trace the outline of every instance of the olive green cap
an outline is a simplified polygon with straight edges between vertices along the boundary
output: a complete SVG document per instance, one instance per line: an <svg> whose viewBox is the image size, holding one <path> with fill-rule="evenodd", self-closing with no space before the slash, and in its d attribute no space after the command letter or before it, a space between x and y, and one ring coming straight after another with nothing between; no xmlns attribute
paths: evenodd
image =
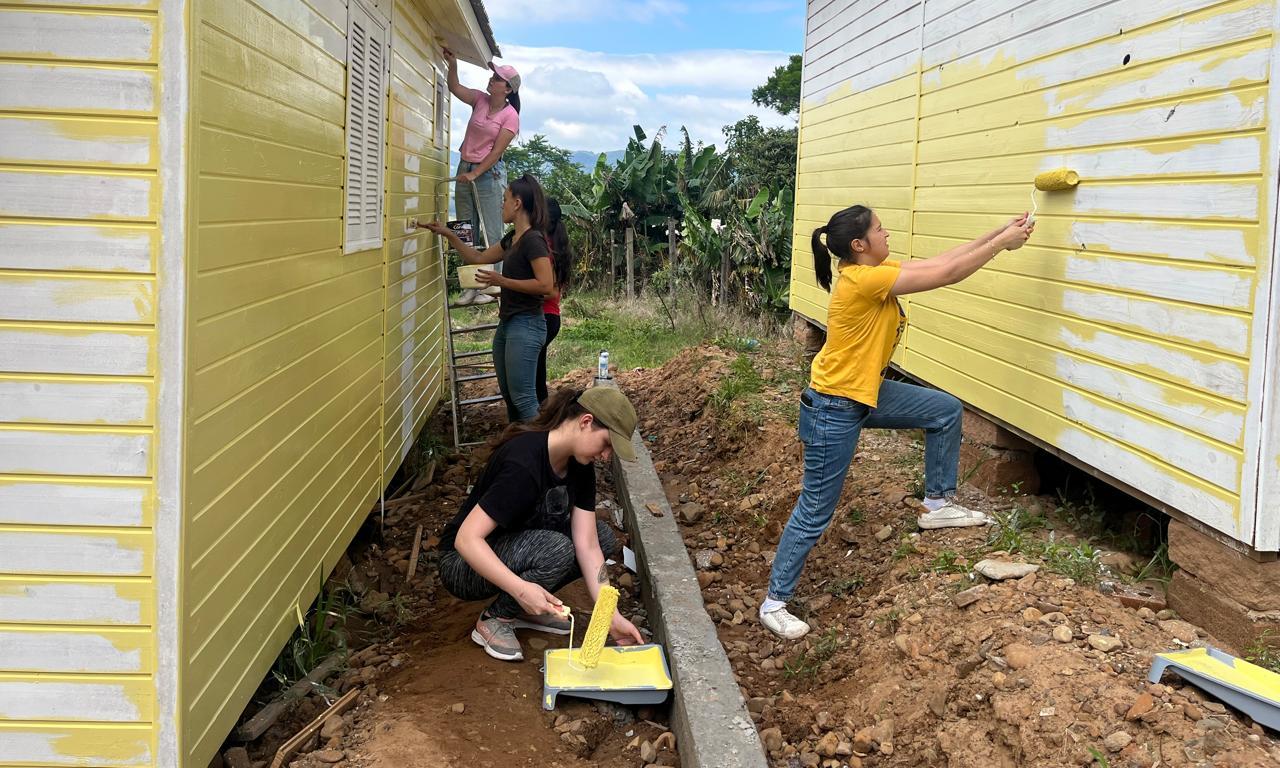
<svg viewBox="0 0 1280 768"><path fill-rule="evenodd" d="M611 443L615 454L624 461L636 461L636 456L632 443L631 437L636 428L638 419L635 409L625 396L614 387L597 387L586 389L578 399L579 404L595 417L595 421L609 430Z"/></svg>

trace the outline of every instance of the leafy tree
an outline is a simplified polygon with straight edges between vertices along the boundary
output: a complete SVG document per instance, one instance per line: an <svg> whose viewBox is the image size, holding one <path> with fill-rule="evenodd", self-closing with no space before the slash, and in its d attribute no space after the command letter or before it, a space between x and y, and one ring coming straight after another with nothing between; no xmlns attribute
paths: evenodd
<svg viewBox="0 0 1280 768"><path fill-rule="evenodd" d="M590 176L572 160L572 151L552 145L544 135L538 134L520 144L514 144L507 149L504 155L509 180L517 178L527 172L538 178L547 194L562 202L584 193L590 186Z"/></svg>
<svg viewBox="0 0 1280 768"><path fill-rule="evenodd" d="M801 91L802 55L791 55L787 65L777 67L764 84L754 89L752 93L752 101L757 105L770 107L784 115L790 115L799 111Z"/></svg>
<svg viewBox="0 0 1280 768"><path fill-rule="evenodd" d="M726 152L732 163L732 170L738 193L741 197L753 197L762 190L777 190L794 187L797 152L797 130L793 128L764 128L756 116L752 115L722 129L727 139Z"/></svg>

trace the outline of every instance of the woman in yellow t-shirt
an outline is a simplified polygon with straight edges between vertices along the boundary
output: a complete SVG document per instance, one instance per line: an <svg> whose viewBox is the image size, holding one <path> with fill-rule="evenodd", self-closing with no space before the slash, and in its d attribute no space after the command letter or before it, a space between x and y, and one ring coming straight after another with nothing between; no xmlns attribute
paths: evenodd
<svg viewBox="0 0 1280 768"><path fill-rule="evenodd" d="M873 210L857 204L833 214L828 224L814 231L811 241L818 284L832 293L828 313L827 340L812 364L810 387L802 394L799 434L805 448L802 491L782 535L772 568L768 594L760 609L760 619L767 629L786 639L800 639L811 628L786 610L809 552L831 521L862 428L925 429L925 512L917 520L922 529L984 525L990 521L982 514L954 502L961 437L962 404L953 396L937 390L883 379L906 319L896 297L954 284L968 277L1003 250L1015 250L1025 244L1035 227L1025 214L975 240L949 250L931 259L902 262L889 260L889 236ZM831 269L832 253L840 260L834 287Z"/></svg>

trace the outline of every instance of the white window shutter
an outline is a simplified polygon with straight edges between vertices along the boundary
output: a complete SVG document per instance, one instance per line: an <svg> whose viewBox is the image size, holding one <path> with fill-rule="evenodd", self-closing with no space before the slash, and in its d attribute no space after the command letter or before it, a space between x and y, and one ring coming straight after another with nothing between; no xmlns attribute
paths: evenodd
<svg viewBox="0 0 1280 768"><path fill-rule="evenodd" d="M381 247L383 227L384 109L387 57L387 29L355 0L348 5L348 77L346 138L347 166L345 189L345 237L344 252L349 253Z"/></svg>
<svg viewBox="0 0 1280 768"><path fill-rule="evenodd" d="M446 139L447 117L446 108L448 103L449 95L447 88L446 75L437 70L435 74L435 98L433 119L434 123L434 145L438 148L447 148Z"/></svg>

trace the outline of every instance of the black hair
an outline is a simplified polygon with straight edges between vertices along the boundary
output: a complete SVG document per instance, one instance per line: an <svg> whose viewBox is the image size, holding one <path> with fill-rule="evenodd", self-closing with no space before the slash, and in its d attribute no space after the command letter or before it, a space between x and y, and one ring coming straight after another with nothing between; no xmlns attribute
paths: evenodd
<svg viewBox="0 0 1280 768"><path fill-rule="evenodd" d="M520 203L522 208L527 214L531 228L546 234L548 215L546 198L542 188L536 178L526 173L509 184L509 191Z"/></svg>
<svg viewBox="0 0 1280 768"><path fill-rule="evenodd" d="M572 263L574 256L566 225L558 201L553 198L547 198L548 219L547 234L553 262L553 270L556 285L562 295L568 286L571 276Z"/></svg>
<svg viewBox="0 0 1280 768"><path fill-rule="evenodd" d="M834 252L840 260L852 258L852 242L866 237L872 221L872 209L862 205L854 205L832 215L827 225L815 229L812 235L811 242L814 259L814 267L818 283L829 292L832 278L831 267L831 254ZM822 242L820 235L826 235L826 244Z"/></svg>
<svg viewBox="0 0 1280 768"><path fill-rule="evenodd" d="M572 421L589 412L579 402L579 398L586 389L565 387L558 389L543 402L537 415L529 422L514 422L508 425L492 445L496 448L523 434L533 432L550 432L566 421ZM599 423L595 422L596 428L605 429Z"/></svg>
<svg viewBox="0 0 1280 768"><path fill-rule="evenodd" d="M507 103L514 108L517 113L520 113L521 107L521 101L517 92L513 91L507 94Z"/></svg>

